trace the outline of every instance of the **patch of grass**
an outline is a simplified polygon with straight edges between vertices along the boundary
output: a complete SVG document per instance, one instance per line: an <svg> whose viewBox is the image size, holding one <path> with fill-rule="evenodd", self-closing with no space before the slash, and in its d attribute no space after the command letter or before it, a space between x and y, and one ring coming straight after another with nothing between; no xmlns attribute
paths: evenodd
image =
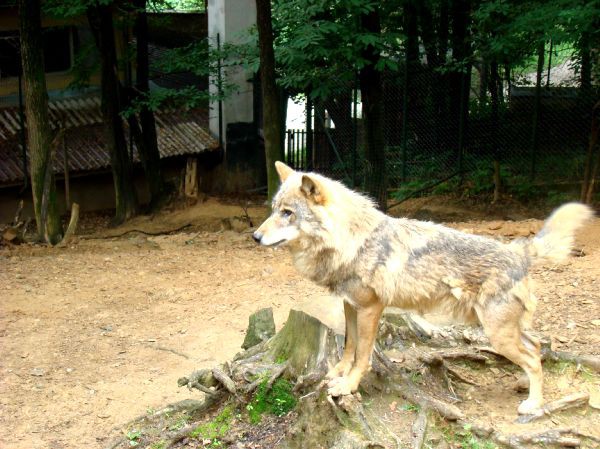
<svg viewBox="0 0 600 449"><path fill-rule="evenodd" d="M131 430L127 432L126 436L129 441L129 445L133 447L137 446L140 442L140 437L142 436L142 432L139 430Z"/></svg>
<svg viewBox="0 0 600 449"><path fill-rule="evenodd" d="M585 381L590 382L596 382L600 381L600 376L588 368L584 367L581 367L580 372L581 376Z"/></svg>
<svg viewBox="0 0 600 449"><path fill-rule="evenodd" d="M546 360L543 365L544 370L547 372L559 375L569 374L575 376L580 375L583 380L589 382L597 382L600 380L600 376L588 368L581 366L577 367L577 363L563 360Z"/></svg>
<svg viewBox="0 0 600 449"><path fill-rule="evenodd" d="M173 431L179 430L186 426L187 425L190 418L189 416L184 413L180 415L175 419L172 422L168 427L168 430Z"/></svg>
<svg viewBox="0 0 600 449"><path fill-rule="evenodd" d="M416 384L422 384L423 382L423 374L417 371L413 371L410 376L411 381Z"/></svg>
<svg viewBox="0 0 600 449"><path fill-rule="evenodd" d="M222 411L211 421L200 425L190 432L189 436L193 438L200 438L204 440L210 440L209 445L204 447L215 448L222 447L223 443L221 440L227 433L230 429L234 414L233 406L229 405L224 407Z"/></svg>
<svg viewBox="0 0 600 449"><path fill-rule="evenodd" d="M421 411L419 406L414 404L408 403L409 404L404 404L401 408L406 411L417 412Z"/></svg>
<svg viewBox="0 0 600 449"><path fill-rule="evenodd" d="M575 367L573 363L568 361L560 360L556 361L552 360L545 361L543 366L545 370L551 373L563 375L570 369Z"/></svg>
<svg viewBox="0 0 600 449"><path fill-rule="evenodd" d="M471 426L468 424L463 426L463 428L459 430L449 427L443 427L442 432L443 436L447 443L461 447L463 449L494 449L497 447L492 441L477 438L471 431Z"/></svg>
<svg viewBox="0 0 600 449"><path fill-rule="evenodd" d="M279 379L274 382L271 389L267 389L268 376L258 386L253 399L246 407L249 419L252 424L260 423L262 414L268 413L277 416L283 416L293 409L296 405L297 401L292 392L292 384L288 381L284 379Z"/></svg>
<svg viewBox="0 0 600 449"><path fill-rule="evenodd" d="M277 364L282 364L286 362L288 360L289 356L290 355L285 354L281 353L283 354L280 354L276 357L275 362Z"/></svg>
<svg viewBox="0 0 600 449"><path fill-rule="evenodd" d="M151 449L166 449L167 446L165 445L167 444L164 440L160 440L162 441L152 443L149 447Z"/></svg>

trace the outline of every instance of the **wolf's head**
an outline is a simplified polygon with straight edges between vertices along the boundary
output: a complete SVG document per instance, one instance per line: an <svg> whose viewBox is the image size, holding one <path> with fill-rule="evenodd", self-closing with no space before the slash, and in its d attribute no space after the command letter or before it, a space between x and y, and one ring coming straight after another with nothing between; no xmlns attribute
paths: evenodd
<svg viewBox="0 0 600 449"><path fill-rule="evenodd" d="M253 237L256 242L266 246L275 246L297 242L301 240L317 236L322 228L319 217L320 215L318 209L325 207L327 200L327 190L325 185L326 181L324 177L313 173L305 173L297 172L283 163L278 161L275 166L281 181L281 186L274 198L272 204L272 213L262 225L254 232Z"/></svg>

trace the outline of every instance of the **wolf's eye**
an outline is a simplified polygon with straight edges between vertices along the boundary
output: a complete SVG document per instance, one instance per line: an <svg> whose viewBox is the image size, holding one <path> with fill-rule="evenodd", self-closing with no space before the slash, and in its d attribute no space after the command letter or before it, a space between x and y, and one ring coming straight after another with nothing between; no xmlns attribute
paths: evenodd
<svg viewBox="0 0 600 449"><path fill-rule="evenodd" d="M285 218L290 217L293 213L294 212L288 209L283 209L281 213Z"/></svg>

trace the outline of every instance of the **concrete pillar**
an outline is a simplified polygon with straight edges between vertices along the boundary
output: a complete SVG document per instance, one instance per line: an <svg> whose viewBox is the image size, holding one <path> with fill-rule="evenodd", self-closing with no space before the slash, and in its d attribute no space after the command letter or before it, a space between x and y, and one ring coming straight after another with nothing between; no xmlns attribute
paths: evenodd
<svg viewBox="0 0 600 449"><path fill-rule="evenodd" d="M217 46L217 35L219 36L221 47L226 43L242 43L248 37L247 30L256 24L256 9L255 0L209 0L207 9L208 17L208 34L211 45ZM247 81L253 76L240 68L222 68L222 77L224 84L234 84L239 87L231 96L222 102L222 136L220 136L226 150L227 144L225 136L228 124L235 123L248 123L253 121L253 84ZM209 124L211 133L219 138L219 113L218 102L211 102ZM213 94L217 94L216 80L211 79L209 90Z"/></svg>

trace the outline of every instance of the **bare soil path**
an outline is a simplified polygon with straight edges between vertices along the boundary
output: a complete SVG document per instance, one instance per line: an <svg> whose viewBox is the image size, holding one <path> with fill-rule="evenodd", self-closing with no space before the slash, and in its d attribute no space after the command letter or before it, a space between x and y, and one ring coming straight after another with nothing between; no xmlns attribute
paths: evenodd
<svg viewBox="0 0 600 449"><path fill-rule="evenodd" d="M295 272L286 251L257 248L247 232L219 231L222 219L241 214L241 208L212 201L160 217L143 217L121 229L106 231L104 237L136 229L155 233L191 224L178 234L150 236L133 232L112 238L82 239L67 248L44 248L25 245L0 249L0 447L13 449L105 447L108 432L152 408L199 395L177 387L176 379L198 368L211 366L232 358L242 343L249 314L263 307L272 307L279 328L292 306L326 303L326 292L301 279ZM600 220L595 220L582 234L578 244L585 255L573 258L567 265L538 267L533 272L539 304L535 328L553 336L556 349L600 355ZM540 227L540 221L485 221L451 223L460 229L507 238L529 235ZM266 211L255 207L248 212L257 224Z"/></svg>

